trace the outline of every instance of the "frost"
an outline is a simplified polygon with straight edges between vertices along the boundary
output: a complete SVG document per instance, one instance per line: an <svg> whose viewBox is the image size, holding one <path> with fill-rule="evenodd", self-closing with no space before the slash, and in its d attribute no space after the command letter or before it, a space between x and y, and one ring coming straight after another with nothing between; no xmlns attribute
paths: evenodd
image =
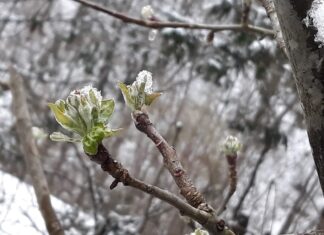
<svg viewBox="0 0 324 235"><path fill-rule="evenodd" d="M150 20L153 16L154 15L154 11L152 7L149 5L145 6L144 6L141 11L141 13L142 17L146 20Z"/></svg>
<svg viewBox="0 0 324 235"><path fill-rule="evenodd" d="M148 71L144 70L140 72L137 77L136 80L137 85L140 86L140 84L145 83L145 87L144 91L147 93L152 93L153 90L152 85L153 85L152 78L152 73Z"/></svg>
<svg viewBox="0 0 324 235"><path fill-rule="evenodd" d="M320 43L319 47L323 47L324 45L324 1L322 0L314 0L312 4L311 8L308 12L307 16L306 17L303 21L307 27L312 26L316 28L317 29L317 33L314 40Z"/></svg>

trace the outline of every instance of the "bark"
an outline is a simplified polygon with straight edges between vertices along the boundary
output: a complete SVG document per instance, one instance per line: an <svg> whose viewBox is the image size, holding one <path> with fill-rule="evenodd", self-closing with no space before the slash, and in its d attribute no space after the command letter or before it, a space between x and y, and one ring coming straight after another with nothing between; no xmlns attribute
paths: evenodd
<svg viewBox="0 0 324 235"><path fill-rule="evenodd" d="M101 144L99 144L97 155L88 155L91 161L95 162L101 166L102 170L110 174L115 179L110 187L112 189L116 187L120 181L122 183L126 186L129 186L135 188L153 196L167 203L180 210L181 213L188 216L199 223L213 235L233 235L232 231L227 228L224 221L220 219L215 215L193 207L175 195L166 190L160 188L152 185L147 184L133 177L129 174L128 170L123 167L122 164L112 158L111 157L109 151Z"/></svg>
<svg viewBox="0 0 324 235"><path fill-rule="evenodd" d="M314 0L295 1L297 0L275 0L274 2L287 50L298 91L300 100L304 111L308 136L310 144L312 148L314 160L322 189L324 192L324 47L319 47L319 43L314 41L317 30L311 26L307 28L303 21Z"/></svg>
<svg viewBox="0 0 324 235"><path fill-rule="evenodd" d="M19 74L12 68L10 68L10 77L11 75L10 85L13 99L12 103L13 109L16 119L16 128L18 133L19 141L21 145L24 156L24 160L32 180L32 182L37 200L39 208L46 225L47 230L50 235L63 235L64 232L53 208L51 202L49 189L40 159L41 157L39 153L34 139L32 133L32 127L30 115L28 110L25 91L23 85L23 81Z"/></svg>

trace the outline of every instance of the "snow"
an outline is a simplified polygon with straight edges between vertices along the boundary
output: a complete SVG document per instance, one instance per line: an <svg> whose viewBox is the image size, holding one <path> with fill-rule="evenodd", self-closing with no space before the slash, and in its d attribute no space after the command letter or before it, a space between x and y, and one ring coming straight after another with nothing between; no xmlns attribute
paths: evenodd
<svg viewBox="0 0 324 235"><path fill-rule="evenodd" d="M38 211L37 201L32 186L22 182L17 178L7 173L0 171L0 180L1 186L0 193L0 234L20 235L27 234L31 235L46 234L45 224L39 210ZM72 212L73 208L55 197L51 196L51 200L54 208L58 214L62 213L66 214ZM81 213L79 218L82 217L85 225L91 227L95 226L94 225L93 219L88 215L84 213ZM66 231L66 234L77 234L77 231Z"/></svg>
<svg viewBox="0 0 324 235"><path fill-rule="evenodd" d="M322 0L314 0L312 4L311 9L309 10L307 15L305 19L304 18L304 22L307 27L312 26L313 26L317 29L317 33L315 37L315 42L319 42L320 43L319 47L320 47L324 46L324 1ZM313 25L310 24L312 23Z"/></svg>

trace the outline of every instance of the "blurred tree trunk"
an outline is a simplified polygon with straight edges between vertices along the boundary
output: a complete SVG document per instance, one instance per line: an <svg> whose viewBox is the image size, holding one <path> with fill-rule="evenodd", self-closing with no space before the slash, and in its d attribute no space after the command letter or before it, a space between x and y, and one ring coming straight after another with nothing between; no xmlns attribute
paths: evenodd
<svg viewBox="0 0 324 235"><path fill-rule="evenodd" d="M42 167L41 158L32 133L32 123L27 104L27 100L23 84L23 79L14 68L10 68L10 77L11 75L10 85L13 99L12 104L13 112L16 118L16 127L19 141L26 165L32 180L32 184L34 188L35 195L37 199L38 206L45 222L47 230L50 235L64 235L63 229L58 219L55 211L51 203L50 192L46 178Z"/></svg>
<svg viewBox="0 0 324 235"><path fill-rule="evenodd" d="M301 1L289 0L285 1L279 0L274 0L276 10L285 42L288 54L304 113L309 140L313 153L313 155L323 193L324 191L324 47L320 47L319 43L314 41L317 30L313 27L311 22L309 27L306 27L304 20L314 0L305 0Z"/></svg>

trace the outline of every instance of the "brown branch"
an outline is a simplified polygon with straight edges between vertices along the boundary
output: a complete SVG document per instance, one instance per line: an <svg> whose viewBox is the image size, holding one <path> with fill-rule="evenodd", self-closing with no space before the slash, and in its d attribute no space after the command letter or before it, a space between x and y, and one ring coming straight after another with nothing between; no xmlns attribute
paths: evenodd
<svg viewBox="0 0 324 235"><path fill-rule="evenodd" d="M149 118L148 114L140 111L133 111L132 115L136 128L140 131L146 134L155 144L158 149L162 155L164 160L164 165L168 170L172 176L179 189L181 194L187 201L192 207L203 209L207 212L211 212L212 210L207 204L203 196L192 183L188 175L182 166L177 156L175 149L167 143L167 142L159 133L155 128L151 122Z"/></svg>
<svg viewBox="0 0 324 235"><path fill-rule="evenodd" d="M109 9L93 2L85 0L72 0L74 1L98 11L109 15L121 20L126 23L130 23L149 28L159 29L166 28L177 28L192 29L192 30L196 29L200 29L210 30L214 32L225 31L243 31L263 34L265 35L274 36L274 32L272 30L252 25L246 25L242 26L241 24L217 25L202 24L190 23L172 22L152 21L147 21L131 17Z"/></svg>
<svg viewBox="0 0 324 235"><path fill-rule="evenodd" d="M10 86L12 93L13 100L12 104L14 113L16 117L16 127L18 134L19 141L22 147L22 153L24 153L24 158L26 165L31 177L39 208L46 224L47 231L51 235L64 235L64 232L53 208L51 202L49 189L40 159L41 159L32 132L31 127L32 127L30 115L27 106L26 96L23 84L23 80L19 74L12 68L9 68L10 74Z"/></svg>
<svg viewBox="0 0 324 235"><path fill-rule="evenodd" d="M242 0L242 13L241 22L243 26L247 26L248 24L248 20L251 7L252 1L250 0Z"/></svg>
<svg viewBox="0 0 324 235"><path fill-rule="evenodd" d="M229 201L235 192L236 191L237 183L237 175L236 166L237 160L237 156L236 154L234 155L226 155L227 160L229 169L229 190L227 194L223 203L219 209L218 208L217 215L218 215L222 214L226 209L226 207Z"/></svg>
<svg viewBox="0 0 324 235"><path fill-rule="evenodd" d="M230 230L225 227L224 221L219 219L215 215L199 209L195 208L184 201L175 195L167 191L155 186L146 184L138 179L131 177L127 169L124 168L120 163L113 159L111 157L107 149L101 144L99 144L97 155L89 155L90 159L100 165L101 165L102 170L108 172L115 179L110 187L112 190L120 182L127 186L133 187L158 198L168 203L174 207L180 210L180 212L196 221L213 234L222 235L233 234Z"/></svg>

